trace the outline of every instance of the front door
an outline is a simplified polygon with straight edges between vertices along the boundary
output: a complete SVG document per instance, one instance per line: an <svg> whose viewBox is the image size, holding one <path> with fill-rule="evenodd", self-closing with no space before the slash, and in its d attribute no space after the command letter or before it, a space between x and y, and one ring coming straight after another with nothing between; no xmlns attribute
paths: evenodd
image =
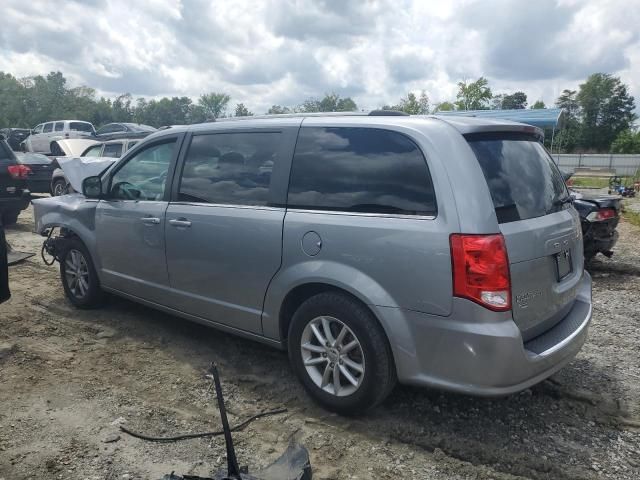
<svg viewBox="0 0 640 480"><path fill-rule="evenodd" d="M269 283L280 267L281 261L282 231L285 212L281 202L273 201L278 196L275 178L283 178L284 169L289 169L280 160L292 154L296 128L277 131L253 131L199 134L193 137L184 160L181 177L174 191L166 216L167 261L175 308L211 321L254 333L262 333L261 320L264 297Z"/></svg>
<svg viewBox="0 0 640 480"><path fill-rule="evenodd" d="M107 199L99 201L96 214L96 234L102 281L104 286L157 303L164 304L168 287L168 277L166 263L164 233L167 202L167 180L170 176L169 171L178 149L178 138L170 138L154 143L122 162L109 177Z"/></svg>

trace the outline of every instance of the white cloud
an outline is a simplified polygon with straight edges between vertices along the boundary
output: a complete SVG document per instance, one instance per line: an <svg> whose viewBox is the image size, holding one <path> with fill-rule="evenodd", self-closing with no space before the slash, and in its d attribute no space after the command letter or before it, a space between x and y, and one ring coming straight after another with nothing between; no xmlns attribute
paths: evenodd
<svg viewBox="0 0 640 480"><path fill-rule="evenodd" d="M540 0L533 2L502 0L409 1L375 0L364 2L337 0L272 0L267 2L191 0L187 1L157 0L142 2L119 0L72 1L62 2L3 0L3 28L0 32L0 70L22 77L60 69L72 85L87 84L110 96L125 92L143 96L184 95L195 97L207 91L224 91L256 112L265 112L271 104L296 105L309 96L320 97L331 91L354 98L360 107L373 108L396 102L409 91L426 90L434 103L454 99L458 80L487 76L495 93L524 90L532 103L540 98L550 105L563 88L575 88L592 72L603 71L619 75L629 84L632 94L640 92L640 5L637 0Z"/></svg>

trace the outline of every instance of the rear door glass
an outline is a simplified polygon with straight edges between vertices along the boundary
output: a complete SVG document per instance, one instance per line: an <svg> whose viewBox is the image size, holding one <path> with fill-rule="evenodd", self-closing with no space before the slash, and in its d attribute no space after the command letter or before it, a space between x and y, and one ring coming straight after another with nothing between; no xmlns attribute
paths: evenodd
<svg viewBox="0 0 640 480"><path fill-rule="evenodd" d="M64 129L64 122L57 122L55 125L55 131L63 131Z"/></svg>
<svg viewBox="0 0 640 480"><path fill-rule="evenodd" d="M475 134L465 136L481 167L492 197L497 218L499 223L505 223L539 217L556 212L564 208L569 195L560 172L548 153L535 137L529 135L501 133L503 134Z"/></svg>
<svg viewBox="0 0 640 480"><path fill-rule="evenodd" d="M406 136L397 132L382 129L351 127L303 127L298 136L290 179L288 202L289 208L384 214L422 215L431 216L436 214L436 202L432 180L425 158L415 143Z"/></svg>

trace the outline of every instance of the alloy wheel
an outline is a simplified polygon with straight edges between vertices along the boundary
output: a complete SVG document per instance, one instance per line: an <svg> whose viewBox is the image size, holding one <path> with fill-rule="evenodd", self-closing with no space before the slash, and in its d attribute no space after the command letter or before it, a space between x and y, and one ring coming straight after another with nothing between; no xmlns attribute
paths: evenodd
<svg viewBox="0 0 640 480"><path fill-rule="evenodd" d="M83 298L89 292L89 270L87 262L83 254L79 250L73 249L69 251L66 257L65 264L65 278L70 292L77 298Z"/></svg>
<svg viewBox="0 0 640 480"><path fill-rule="evenodd" d="M328 316L321 316L315 318L308 323L303 331L301 338L301 353L304 366L309 376L316 385L327 393L338 396L347 396L353 394L361 385L365 375L365 361L363 349L360 342L351 329L339 319Z"/></svg>

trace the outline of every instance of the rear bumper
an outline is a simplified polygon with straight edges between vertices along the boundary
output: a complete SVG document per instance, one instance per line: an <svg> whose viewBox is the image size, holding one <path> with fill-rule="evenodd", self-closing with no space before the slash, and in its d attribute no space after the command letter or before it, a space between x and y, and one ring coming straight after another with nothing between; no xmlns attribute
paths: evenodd
<svg viewBox="0 0 640 480"><path fill-rule="evenodd" d="M588 257L596 254L600 252L606 252L611 251L617 242L619 235L616 229L611 232L600 232L593 230L584 236L584 246L585 256Z"/></svg>
<svg viewBox="0 0 640 480"><path fill-rule="evenodd" d="M20 195L9 197L0 197L0 211L21 211L25 209L29 206L30 200L30 191L25 191Z"/></svg>
<svg viewBox="0 0 640 480"><path fill-rule="evenodd" d="M400 382L408 384L433 387L472 395L495 396L510 394L527 388L547 378L572 360L585 342L592 314L591 299L591 278L585 271L574 306L560 323L536 338L524 342L518 328L508 314L498 315L468 301L455 299L452 317L440 317L414 312L402 311L412 333L413 345L407 345L406 339L391 339Z"/></svg>
<svg viewBox="0 0 640 480"><path fill-rule="evenodd" d="M27 187L31 193L51 193L51 178L46 178L48 179L27 180Z"/></svg>

